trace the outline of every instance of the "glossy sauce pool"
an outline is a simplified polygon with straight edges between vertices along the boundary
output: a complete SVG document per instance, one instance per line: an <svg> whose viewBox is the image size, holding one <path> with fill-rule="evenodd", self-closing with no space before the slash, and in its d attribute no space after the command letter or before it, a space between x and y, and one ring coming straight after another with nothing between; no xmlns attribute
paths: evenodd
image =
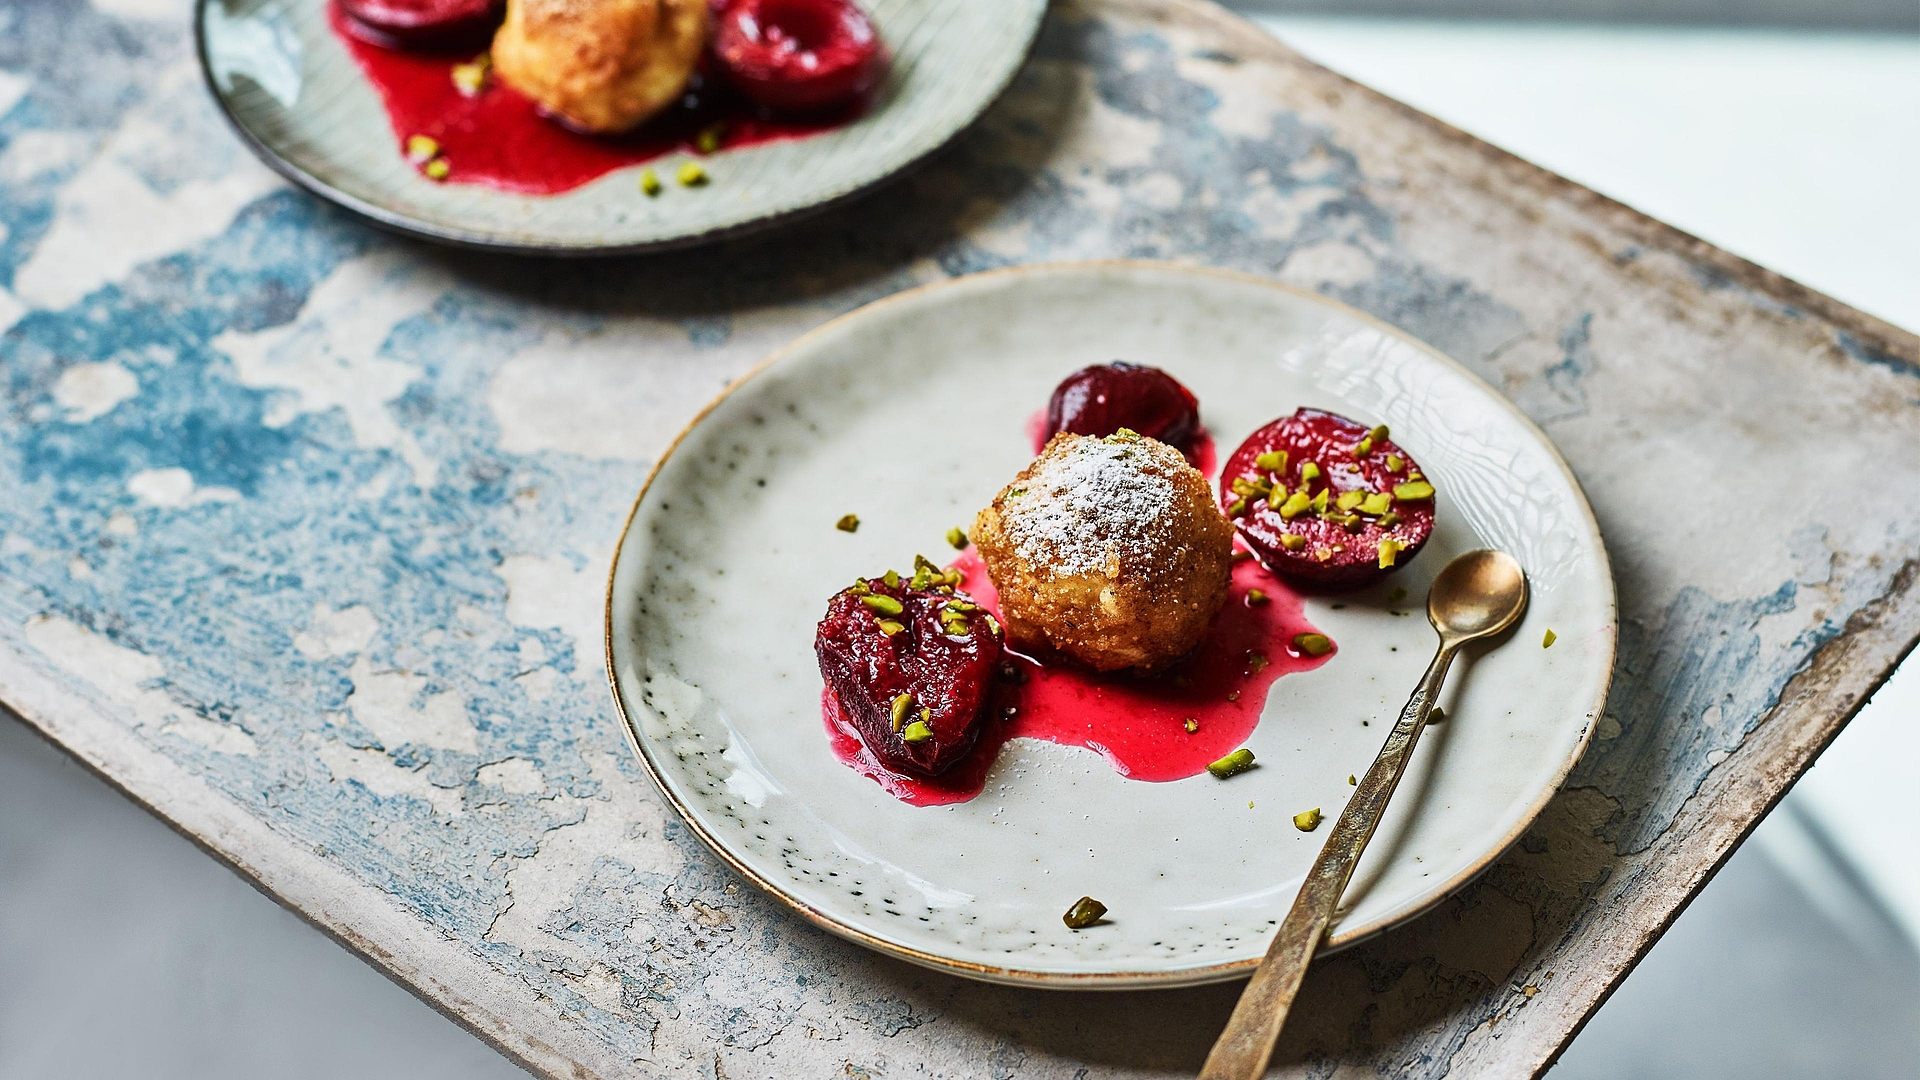
<svg viewBox="0 0 1920 1080"><path fill-rule="evenodd" d="M585 135L544 117L531 101L490 75L480 93L468 97L452 84L451 68L474 58L472 53L405 52L365 42L347 31L346 17L334 3L328 3L328 22L383 101L401 155L409 138L420 134L437 140L449 169L445 182L475 184L522 194L549 195L572 190L615 170L647 162L675 152L692 152L701 132L720 126L719 150L803 137L840 127L864 112L865 104L825 117L796 120L770 117L708 77L703 88L631 133L615 137ZM673 188L672 175L661 179Z"/></svg>
<svg viewBox="0 0 1920 1080"><path fill-rule="evenodd" d="M1243 745L1258 723L1272 685L1281 676L1318 667L1334 655L1305 656L1291 646L1295 635L1315 631L1305 618L1300 598L1251 559L1235 563L1228 598L1196 652L1170 670L1151 677L1099 674L1062 664L1046 664L1008 650L1023 680L1000 685L995 710L970 756L937 779L903 775L884 768L867 750L850 724L841 719L838 701L829 688L822 696L823 717L835 756L907 803L926 806L965 801L979 795L1005 741L1028 737L1098 752L1122 777L1157 782L1185 779ZM997 594L981 561L970 549L952 564L966 575L964 590L998 616ZM1265 604L1247 604L1248 590L1257 588L1269 598ZM1010 705L1015 711L1010 719L1000 712ZM1184 723L1191 717L1197 725L1190 733Z"/></svg>

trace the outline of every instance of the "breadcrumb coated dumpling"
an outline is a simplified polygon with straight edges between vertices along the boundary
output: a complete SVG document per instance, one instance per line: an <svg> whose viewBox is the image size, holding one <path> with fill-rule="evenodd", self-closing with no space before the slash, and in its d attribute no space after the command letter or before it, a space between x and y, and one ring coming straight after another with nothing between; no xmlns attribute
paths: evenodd
<svg viewBox="0 0 1920 1080"><path fill-rule="evenodd" d="M509 0L505 20L494 41L491 53L495 74L543 108L578 129L599 134L629 130L679 98L702 55L708 31L707 0Z"/></svg>
<svg viewBox="0 0 1920 1080"><path fill-rule="evenodd" d="M1214 505L1207 479L1170 446L1124 429L1103 438L1060 433L975 519L973 538L998 592L1005 627L1014 642L1052 650L1100 671L1161 668L1195 648L1225 597L1230 579L1233 529Z"/></svg>

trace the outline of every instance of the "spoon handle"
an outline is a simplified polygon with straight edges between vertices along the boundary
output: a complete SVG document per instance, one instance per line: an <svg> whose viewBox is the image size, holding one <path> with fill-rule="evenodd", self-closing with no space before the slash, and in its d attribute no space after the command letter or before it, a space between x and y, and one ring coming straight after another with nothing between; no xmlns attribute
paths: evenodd
<svg viewBox="0 0 1920 1080"><path fill-rule="evenodd" d="M1313 955L1328 932L1339 901L1404 772L1458 647L1456 641L1444 640L1377 756L1338 818L1264 958L1247 985L1224 1030L1212 1048L1200 1074L1200 1080L1257 1080L1264 1075L1278 1036Z"/></svg>

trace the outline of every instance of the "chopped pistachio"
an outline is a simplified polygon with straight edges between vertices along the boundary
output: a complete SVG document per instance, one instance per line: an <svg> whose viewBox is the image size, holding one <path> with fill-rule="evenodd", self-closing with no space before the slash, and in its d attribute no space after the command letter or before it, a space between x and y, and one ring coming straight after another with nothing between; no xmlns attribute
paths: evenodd
<svg viewBox="0 0 1920 1080"><path fill-rule="evenodd" d="M1342 511L1349 511L1361 505L1368 495L1364 491L1350 490L1341 493L1335 501L1335 505Z"/></svg>
<svg viewBox="0 0 1920 1080"><path fill-rule="evenodd" d="M908 743L915 743L931 739L934 735L925 720L914 720L904 726L900 733L903 740Z"/></svg>
<svg viewBox="0 0 1920 1080"><path fill-rule="evenodd" d="M1247 500L1244 496L1236 499L1226 509L1227 516L1232 517L1237 517L1243 514L1247 508Z"/></svg>
<svg viewBox="0 0 1920 1080"><path fill-rule="evenodd" d="M1236 495L1247 496L1264 495L1272 489L1270 483L1258 477L1237 477L1231 481L1230 488Z"/></svg>
<svg viewBox="0 0 1920 1080"><path fill-rule="evenodd" d="M1090 897L1083 896L1072 905L1063 916L1063 922L1069 929L1078 930L1088 928L1099 922L1107 912L1107 906Z"/></svg>
<svg viewBox="0 0 1920 1080"><path fill-rule="evenodd" d="M1285 483L1275 482L1266 497L1267 505L1271 508L1278 509L1290 495Z"/></svg>
<svg viewBox="0 0 1920 1080"><path fill-rule="evenodd" d="M1303 549L1306 543L1306 537L1291 533L1284 533L1279 536L1280 545L1290 552L1297 552Z"/></svg>
<svg viewBox="0 0 1920 1080"><path fill-rule="evenodd" d="M1333 550L1323 546L1317 548L1314 552L1314 558L1320 562L1327 562L1331 560L1333 555Z"/></svg>
<svg viewBox="0 0 1920 1080"><path fill-rule="evenodd" d="M1357 786L1357 780L1354 774L1349 774L1347 781L1350 786Z"/></svg>
<svg viewBox="0 0 1920 1080"><path fill-rule="evenodd" d="M965 531L956 525L946 532L946 539L950 546L958 550L963 550L969 546L970 541Z"/></svg>
<svg viewBox="0 0 1920 1080"><path fill-rule="evenodd" d="M1322 512L1326 511L1329 501L1329 489L1323 488L1311 499L1311 505L1316 512Z"/></svg>
<svg viewBox="0 0 1920 1080"><path fill-rule="evenodd" d="M710 154L716 152L720 147L725 131L725 124L716 123L699 132L695 140L695 147L701 154Z"/></svg>
<svg viewBox="0 0 1920 1080"><path fill-rule="evenodd" d="M1427 723L1432 724L1441 723L1446 720L1447 716L1444 709L1438 706L1434 706L1430 711Z"/></svg>
<svg viewBox="0 0 1920 1080"><path fill-rule="evenodd" d="M1374 427L1368 432L1368 437L1376 443L1386 441L1389 436L1389 429L1387 425L1383 424Z"/></svg>
<svg viewBox="0 0 1920 1080"><path fill-rule="evenodd" d="M1303 491L1295 491L1279 508L1280 516L1287 521L1305 512L1311 506L1311 498Z"/></svg>
<svg viewBox="0 0 1920 1080"><path fill-rule="evenodd" d="M900 576L896 571L889 569L881 578L889 588L897 588L900 583Z"/></svg>
<svg viewBox="0 0 1920 1080"><path fill-rule="evenodd" d="M893 730L897 732L901 730L905 722L905 718L912 704L912 694L903 692L895 697L891 704L891 725Z"/></svg>
<svg viewBox="0 0 1920 1080"><path fill-rule="evenodd" d="M861 602L870 609L879 613L889 615L901 615L904 609L900 601L888 595L874 593L860 597Z"/></svg>
<svg viewBox="0 0 1920 1080"><path fill-rule="evenodd" d="M452 83L463 96L472 97L478 95L485 85L491 64L490 54L483 54L470 62L457 64L452 67L450 73Z"/></svg>
<svg viewBox="0 0 1920 1080"><path fill-rule="evenodd" d="M978 605L966 600L955 599L948 602L944 607L948 610L966 613L979 611Z"/></svg>
<svg viewBox="0 0 1920 1080"><path fill-rule="evenodd" d="M445 157L437 157L427 162L422 168L422 173L430 179L437 181L446 179L450 172L450 165Z"/></svg>
<svg viewBox="0 0 1920 1080"><path fill-rule="evenodd" d="M1391 495L1384 492L1365 494L1359 504L1360 511L1370 516L1378 516L1389 512L1391 508Z"/></svg>
<svg viewBox="0 0 1920 1080"><path fill-rule="evenodd" d="M1553 630L1549 629L1545 633L1542 644L1543 648L1551 647L1557 639L1557 636Z"/></svg>
<svg viewBox="0 0 1920 1080"><path fill-rule="evenodd" d="M1191 734L1197 732L1199 725L1197 718L1189 717L1183 721L1183 726L1185 731Z"/></svg>
<svg viewBox="0 0 1920 1080"><path fill-rule="evenodd" d="M1322 475L1322 470L1317 463L1310 461L1302 464L1300 468L1300 475L1303 486L1309 484Z"/></svg>
<svg viewBox="0 0 1920 1080"><path fill-rule="evenodd" d="M1009 497L1015 497L1023 495L1027 492L1027 488L1023 487L1011 488L1007 493Z"/></svg>
<svg viewBox="0 0 1920 1080"><path fill-rule="evenodd" d="M886 637L890 637L903 632L905 628L904 624L894 620L886 619L877 619L876 625Z"/></svg>
<svg viewBox="0 0 1920 1080"><path fill-rule="evenodd" d="M866 578L856 578L855 583L850 587L850 591L855 595L866 595L871 591L869 583Z"/></svg>
<svg viewBox="0 0 1920 1080"><path fill-rule="evenodd" d="M860 523L858 516L850 513L839 518L835 524L835 528L842 532L852 533L856 532Z"/></svg>
<svg viewBox="0 0 1920 1080"><path fill-rule="evenodd" d="M951 587L957 588L965 582L965 573L957 568L950 568L942 574L943 583Z"/></svg>
<svg viewBox="0 0 1920 1080"><path fill-rule="evenodd" d="M1380 516L1377 523L1382 529L1391 529L1401 521L1399 515L1395 512L1390 511Z"/></svg>
<svg viewBox="0 0 1920 1080"><path fill-rule="evenodd" d="M1254 463L1257 468L1270 473L1283 472L1287 467L1288 453L1284 450L1272 450L1260 454L1256 456Z"/></svg>
<svg viewBox="0 0 1920 1080"><path fill-rule="evenodd" d="M1369 455L1373 448L1373 440L1369 437L1364 437L1351 447L1351 452L1356 457L1365 457Z"/></svg>
<svg viewBox="0 0 1920 1080"><path fill-rule="evenodd" d="M1391 537L1381 538L1377 550L1378 568L1384 569L1394 567L1400 544Z"/></svg>
<svg viewBox="0 0 1920 1080"><path fill-rule="evenodd" d="M1249 651L1246 657L1248 674L1257 674L1272 663L1265 654L1255 651Z"/></svg>
<svg viewBox="0 0 1920 1080"><path fill-rule="evenodd" d="M698 162L688 161L680 165L676 173L676 179L683 187L695 187L705 185L710 179L708 173Z"/></svg>
<svg viewBox="0 0 1920 1080"><path fill-rule="evenodd" d="M1230 703L1237 702L1241 694L1240 690L1235 690L1227 693L1225 699Z"/></svg>
<svg viewBox="0 0 1920 1080"><path fill-rule="evenodd" d="M1317 807L1293 816L1293 823L1297 829L1303 832L1311 832L1315 830L1322 819L1321 809Z"/></svg>
<svg viewBox="0 0 1920 1080"><path fill-rule="evenodd" d="M1400 455L1394 454L1389 454L1386 459L1386 465L1389 472L1396 473L1400 472L1404 465L1404 460Z"/></svg>
<svg viewBox="0 0 1920 1080"><path fill-rule="evenodd" d="M413 135L408 138L405 145L405 153L408 160L418 165L423 165L440 154L441 147L437 140L427 135Z"/></svg>
<svg viewBox="0 0 1920 1080"><path fill-rule="evenodd" d="M1243 548L1235 548L1231 553L1230 557L1232 561L1237 562L1246 561L1253 558L1253 554L1250 550Z"/></svg>
<svg viewBox="0 0 1920 1080"><path fill-rule="evenodd" d="M1255 762L1254 756L1251 750L1243 747L1207 765L1208 772L1220 779L1226 779L1252 768Z"/></svg>
<svg viewBox="0 0 1920 1080"><path fill-rule="evenodd" d="M933 574L927 567L918 567L909 582L909 588L915 590L929 590L933 583Z"/></svg>
<svg viewBox="0 0 1920 1080"><path fill-rule="evenodd" d="M639 190L650 198L658 196L662 192L664 186L656 170L651 168L641 170L638 180Z"/></svg>
<svg viewBox="0 0 1920 1080"><path fill-rule="evenodd" d="M1249 606L1260 606L1269 603L1269 597L1261 590L1257 588L1251 588L1246 595L1246 601Z"/></svg>
<svg viewBox="0 0 1920 1080"><path fill-rule="evenodd" d="M1318 657L1326 654L1332 649L1332 644L1329 638L1322 634L1309 632L1296 635L1292 640L1292 644L1296 650L1307 656Z"/></svg>
<svg viewBox="0 0 1920 1080"><path fill-rule="evenodd" d="M1430 499L1434 494L1433 486L1423 480L1412 480L1395 486L1393 494L1396 499L1407 501L1416 501Z"/></svg>
<svg viewBox="0 0 1920 1080"><path fill-rule="evenodd" d="M1340 521L1349 533L1357 533L1361 531L1363 527L1362 520L1358 514L1348 513Z"/></svg>

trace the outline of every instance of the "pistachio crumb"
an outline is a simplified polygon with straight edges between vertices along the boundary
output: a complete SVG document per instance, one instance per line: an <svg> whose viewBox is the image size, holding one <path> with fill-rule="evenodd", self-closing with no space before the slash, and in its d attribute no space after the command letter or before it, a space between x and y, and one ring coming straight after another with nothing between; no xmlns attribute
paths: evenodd
<svg viewBox="0 0 1920 1080"><path fill-rule="evenodd" d="M1246 603L1250 606L1261 606L1269 603L1269 597L1261 590L1257 588L1253 588L1248 590L1246 597Z"/></svg>
<svg viewBox="0 0 1920 1080"><path fill-rule="evenodd" d="M970 541L965 531L956 525L946 532L946 539L949 545L958 550L965 550L969 545Z"/></svg>
<svg viewBox="0 0 1920 1080"><path fill-rule="evenodd" d="M429 136L419 134L408 137L405 146L405 153L408 160L418 165L422 165L439 155L441 147L437 140Z"/></svg>
<svg viewBox="0 0 1920 1080"><path fill-rule="evenodd" d="M1545 648L1551 647L1557 639L1557 636L1552 629L1547 629L1543 638L1542 647Z"/></svg>
<svg viewBox="0 0 1920 1080"><path fill-rule="evenodd" d="M1256 456L1254 463L1257 468L1269 473L1283 472L1287 467L1288 453L1284 450L1274 450L1262 453Z"/></svg>
<svg viewBox="0 0 1920 1080"><path fill-rule="evenodd" d="M1296 635L1292 640L1293 647L1304 655L1315 657L1323 656L1331 650L1332 644L1329 638L1322 634L1309 632Z"/></svg>
<svg viewBox="0 0 1920 1080"><path fill-rule="evenodd" d="M1341 493L1335 501L1335 506L1342 511L1350 511L1362 505L1368 497L1367 493L1356 490L1350 490Z"/></svg>
<svg viewBox="0 0 1920 1080"><path fill-rule="evenodd" d="M876 593L872 593L860 597L860 602L872 610L887 615L899 615L903 613L904 609L900 601L892 596ZM897 581L889 584L897 585Z"/></svg>
<svg viewBox="0 0 1920 1080"><path fill-rule="evenodd" d="M916 743L930 739L934 736L927 723L922 720L915 720L905 725L901 732L901 738L908 743Z"/></svg>
<svg viewBox="0 0 1920 1080"><path fill-rule="evenodd" d="M423 174L430 179L437 181L445 180L450 173L450 165L445 157L436 157L425 164L422 168Z"/></svg>
<svg viewBox="0 0 1920 1080"><path fill-rule="evenodd" d="M860 522L857 515L849 513L839 518L834 525L837 530L849 533L857 532Z"/></svg>
<svg viewBox="0 0 1920 1080"><path fill-rule="evenodd" d="M1405 464L1404 460L1400 455L1394 454L1389 454L1386 458L1386 464L1387 468L1390 473L1397 473L1401 471Z"/></svg>
<svg viewBox="0 0 1920 1080"><path fill-rule="evenodd" d="M702 186L708 183L710 178L704 167L697 162L687 161L680 165L676 174L677 181L684 187L695 187Z"/></svg>
<svg viewBox="0 0 1920 1080"><path fill-rule="evenodd" d="M1349 774L1347 781L1350 786L1357 786L1357 780L1355 774Z"/></svg>
<svg viewBox="0 0 1920 1080"><path fill-rule="evenodd" d="M912 694L903 692L896 696L891 703L891 725L893 730L897 732L901 730L905 723L905 718L912 704Z"/></svg>
<svg viewBox="0 0 1920 1080"><path fill-rule="evenodd" d="M1322 470L1317 463L1309 461L1302 464L1300 468L1301 481L1303 485L1309 484L1322 475Z"/></svg>
<svg viewBox="0 0 1920 1080"><path fill-rule="evenodd" d="M725 131L725 125L721 123L716 123L699 132L695 140L695 147L701 154L710 154L716 152L720 147Z"/></svg>
<svg viewBox="0 0 1920 1080"><path fill-rule="evenodd" d="M1063 922L1069 929L1078 930L1088 928L1099 922L1107 912L1107 907L1102 903L1088 896L1083 896L1072 905L1063 916Z"/></svg>
<svg viewBox="0 0 1920 1080"><path fill-rule="evenodd" d="M1279 536L1280 545L1290 552L1297 552L1303 549L1306 543L1306 537L1291 533L1284 533Z"/></svg>
<svg viewBox="0 0 1920 1080"><path fill-rule="evenodd" d="M1183 721L1183 726L1185 731L1190 734L1197 732L1199 725L1197 718L1189 717Z"/></svg>
<svg viewBox="0 0 1920 1080"><path fill-rule="evenodd" d="M1404 501L1417 501L1429 499L1433 496L1435 490L1431 484L1423 480L1412 480L1396 485L1393 491L1393 495L1396 499Z"/></svg>
<svg viewBox="0 0 1920 1080"><path fill-rule="evenodd" d="M885 619L877 619L876 624L884 636L891 637L904 631L905 625L895 620Z"/></svg>
<svg viewBox="0 0 1920 1080"><path fill-rule="evenodd" d="M638 184L639 190L649 197L655 197L660 194L664 186L656 170L651 168L645 168L639 175Z"/></svg>
<svg viewBox="0 0 1920 1080"><path fill-rule="evenodd" d="M1317 807L1310 810L1294 815L1292 820L1296 828L1303 832L1311 832L1315 830L1322 819L1321 809Z"/></svg>
<svg viewBox="0 0 1920 1080"><path fill-rule="evenodd" d="M1243 747L1207 765L1207 771L1217 778L1226 779L1252 768L1255 763L1254 754L1250 749Z"/></svg>

